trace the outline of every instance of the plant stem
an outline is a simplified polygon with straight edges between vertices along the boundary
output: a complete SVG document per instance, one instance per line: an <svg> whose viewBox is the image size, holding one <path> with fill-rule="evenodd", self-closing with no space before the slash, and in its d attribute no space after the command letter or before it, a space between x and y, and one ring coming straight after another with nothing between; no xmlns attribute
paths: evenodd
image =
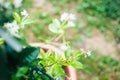
<svg viewBox="0 0 120 80"><path fill-rule="evenodd" d="M64 34L60 34L55 40L57 42L63 35Z"/></svg>

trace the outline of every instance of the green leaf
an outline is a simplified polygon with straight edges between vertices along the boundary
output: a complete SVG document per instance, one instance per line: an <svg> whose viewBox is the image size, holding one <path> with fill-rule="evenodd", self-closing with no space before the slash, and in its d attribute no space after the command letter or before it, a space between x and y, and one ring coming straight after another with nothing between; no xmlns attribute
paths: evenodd
<svg viewBox="0 0 120 80"><path fill-rule="evenodd" d="M40 51L40 48L30 47L26 47L28 48L22 49L24 50L20 53L19 58L20 56L19 60L20 64L28 64L35 60L38 55Z"/></svg>
<svg viewBox="0 0 120 80"><path fill-rule="evenodd" d="M57 27L54 27L57 25L51 24L49 26L49 30L54 33L57 33L58 31Z"/></svg>
<svg viewBox="0 0 120 80"><path fill-rule="evenodd" d="M74 52L74 56L77 57L79 57L81 54L82 53L78 50Z"/></svg>
<svg viewBox="0 0 120 80"><path fill-rule="evenodd" d="M60 23L58 19L54 19L53 22L56 26L58 29L60 27Z"/></svg>
<svg viewBox="0 0 120 80"><path fill-rule="evenodd" d="M25 24L30 24L35 22L31 19L26 19L23 21L25 26Z"/></svg>
<svg viewBox="0 0 120 80"><path fill-rule="evenodd" d="M52 55L55 61L59 61L62 60L62 56L59 54L55 52L52 52Z"/></svg>
<svg viewBox="0 0 120 80"><path fill-rule="evenodd" d="M53 76L61 76L65 75L65 73L63 69L60 65L56 64L52 66L52 70L51 71Z"/></svg>
<svg viewBox="0 0 120 80"><path fill-rule="evenodd" d="M70 56L70 51L65 51L64 54L65 54L65 58L68 59L71 55Z"/></svg>
<svg viewBox="0 0 120 80"><path fill-rule="evenodd" d="M72 66L79 69L83 69L83 65L78 61L74 60L76 61L74 61L70 63L71 65Z"/></svg>
<svg viewBox="0 0 120 80"><path fill-rule="evenodd" d="M15 38L21 45L27 47L25 46L29 46L28 42L23 38Z"/></svg>
<svg viewBox="0 0 120 80"><path fill-rule="evenodd" d="M44 49L40 49L40 54L41 58L45 59L46 57L46 55L44 51L42 50Z"/></svg>
<svg viewBox="0 0 120 80"><path fill-rule="evenodd" d="M23 30L25 26L26 25L36 22L31 19L24 19L26 20L22 20L21 27Z"/></svg>
<svg viewBox="0 0 120 80"><path fill-rule="evenodd" d="M19 23L21 22L21 18L19 14L15 12L14 14L13 12L13 16L15 20Z"/></svg>
<svg viewBox="0 0 120 80"><path fill-rule="evenodd" d="M58 33L58 32L60 28L60 24L59 20L55 19L53 21L49 26L49 30L54 33Z"/></svg>
<svg viewBox="0 0 120 80"><path fill-rule="evenodd" d="M20 68L19 68L15 76L18 77L22 77L24 74L25 76L25 74L28 70L30 68L26 67L22 67Z"/></svg>
<svg viewBox="0 0 120 80"><path fill-rule="evenodd" d="M2 38L0 38L0 45L4 43L4 39Z"/></svg>

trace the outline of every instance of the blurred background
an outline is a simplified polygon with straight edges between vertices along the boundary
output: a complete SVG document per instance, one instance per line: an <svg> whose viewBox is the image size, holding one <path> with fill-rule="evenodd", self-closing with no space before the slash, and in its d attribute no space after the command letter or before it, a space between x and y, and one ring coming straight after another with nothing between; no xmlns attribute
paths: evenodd
<svg viewBox="0 0 120 80"><path fill-rule="evenodd" d="M66 33L67 40L71 41L72 43L73 48L78 49L92 50L92 54L90 57L84 58L80 57L79 60L83 63L84 67L85 68L81 70L77 70L77 75L79 76L79 80L120 80L120 61L119 63L120 57L120 0L0 0L0 25L2 25L6 22L9 22L13 20L12 13L16 11L16 12L20 12L22 10L26 9L28 12L31 18L36 22L31 25L27 25L29 26L25 28L24 34L29 42L42 42L50 38L53 34L50 33L48 29L48 25L51 23L53 18L60 18L61 13L67 12L75 14L77 18L76 23L76 28L69 28L67 31L67 35Z"/></svg>

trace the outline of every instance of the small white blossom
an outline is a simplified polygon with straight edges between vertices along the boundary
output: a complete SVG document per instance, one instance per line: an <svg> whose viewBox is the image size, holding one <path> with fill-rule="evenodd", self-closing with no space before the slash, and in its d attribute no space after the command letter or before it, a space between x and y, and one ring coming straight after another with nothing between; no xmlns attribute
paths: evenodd
<svg viewBox="0 0 120 80"><path fill-rule="evenodd" d="M28 14L26 10L23 10L21 13L22 16L28 16Z"/></svg>
<svg viewBox="0 0 120 80"><path fill-rule="evenodd" d="M19 32L19 25L18 27L17 22L12 22L14 23L5 23L4 26L8 31L10 34L16 37L20 37Z"/></svg>
<svg viewBox="0 0 120 80"><path fill-rule="evenodd" d="M70 13L70 14L65 12L61 15L60 20L63 21L72 21L76 20L76 19L75 15Z"/></svg>
<svg viewBox="0 0 120 80"><path fill-rule="evenodd" d="M65 12L61 15L60 20L63 21L64 21L68 19L69 14Z"/></svg>
<svg viewBox="0 0 120 80"><path fill-rule="evenodd" d="M84 49L80 49L81 53L85 56L85 58L91 55L91 51L85 51Z"/></svg>
<svg viewBox="0 0 120 80"><path fill-rule="evenodd" d="M69 19L72 21L76 20L76 16L73 14L69 14Z"/></svg>
<svg viewBox="0 0 120 80"><path fill-rule="evenodd" d="M18 8L22 5L22 1L24 0L14 0L14 4L16 8Z"/></svg>
<svg viewBox="0 0 120 80"><path fill-rule="evenodd" d="M68 49L69 48L65 45L63 45L59 48L64 51Z"/></svg>

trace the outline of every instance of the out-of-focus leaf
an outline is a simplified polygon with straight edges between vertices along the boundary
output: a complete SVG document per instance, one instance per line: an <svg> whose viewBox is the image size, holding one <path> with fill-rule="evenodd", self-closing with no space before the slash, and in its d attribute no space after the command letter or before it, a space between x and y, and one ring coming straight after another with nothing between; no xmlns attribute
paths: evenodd
<svg viewBox="0 0 120 80"><path fill-rule="evenodd" d="M75 57L77 57L81 55L81 52L78 50L74 52Z"/></svg>
<svg viewBox="0 0 120 80"><path fill-rule="evenodd" d="M4 43L4 39L2 38L0 38L0 45Z"/></svg>
<svg viewBox="0 0 120 80"><path fill-rule="evenodd" d="M76 60L72 62L71 65L76 68L81 69L83 69L83 65L78 61L76 61Z"/></svg>
<svg viewBox="0 0 120 80"><path fill-rule="evenodd" d="M54 33L57 33L58 31L57 27L55 26L57 25L51 24L49 26L49 30Z"/></svg>
<svg viewBox="0 0 120 80"><path fill-rule="evenodd" d="M14 19L19 23L21 22L21 18L19 14L15 12L13 15Z"/></svg>
<svg viewBox="0 0 120 80"><path fill-rule="evenodd" d="M65 73L61 66L57 64L56 64L52 66L52 70L51 71L53 76L57 76L55 75L59 76L63 76Z"/></svg>
<svg viewBox="0 0 120 80"><path fill-rule="evenodd" d="M10 74L9 69L7 63L7 55L5 49L6 48L2 45L0 45L0 80L10 80Z"/></svg>
<svg viewBox="0 0 120 80"><path fill-rule="evenodd" d="M46 56L45 52L41 49L40 50L40 54L41 58L45 59L46 57Z"/></svg>
<svg viewBox="0 0 120 80"><path fill-rule="evenodd" d="M49 30L54 33L58 33L60 27L60 23L58 19L54 19L53 21L49 26Z"/></svg>
<svg viewBox="0 0 120 80"><path fill-rule="evenodd" d="M19 68L15 76L17 77L21 77L27 72L29 68L27 67L23 67Z"/></svg>
<svg viewBox="0 0 120 80"><path fill-rule="evenodd" d="M69 51L65 51L64 54L65 54L65 58L68 59L70 56L70 52Z"/></svg>
<svg viewBox="0 0 120 80"><path fill-rule="evenodd" d="M36 22L31 19L27 19L25 20L24 21L24 25L27 24L29 24L34 22Z"/></svg>
<svg viewBox="0 0 120 80"><path fill-rule="evenodd" d="M38 55L40 51L40 48L30 47L25 48L22 52L21 52L19 56L20 56L19 60L20 64L28 64L35 60Z"/></svg>
<svg viewBox="0 0 120 80"><path fill-rule="evenodd" d="M16 38L17 41L19 41L19 43L25 47L25 46L29 46L28 42L23 38Z"/></svg>

